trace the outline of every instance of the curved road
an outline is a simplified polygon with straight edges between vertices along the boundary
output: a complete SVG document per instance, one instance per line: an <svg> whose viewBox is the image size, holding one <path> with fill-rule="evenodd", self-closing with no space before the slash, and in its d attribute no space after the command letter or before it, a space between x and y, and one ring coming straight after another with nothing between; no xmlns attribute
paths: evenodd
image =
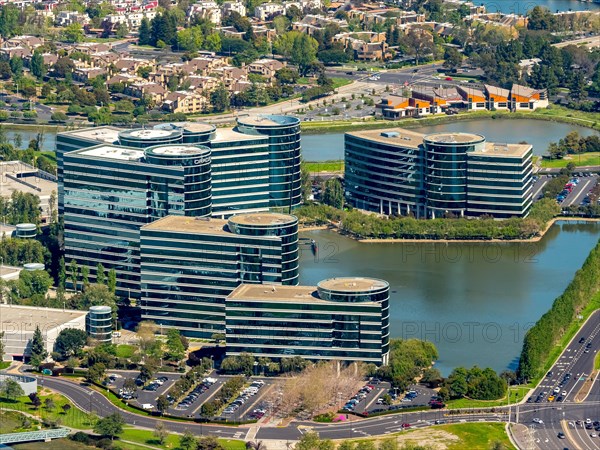
<svg viewBox="0 0 600 450"><path fill-rule="evenodd" d="M558 359L552 369L553 375L542 380L532 394L534 400L539 392L550 392L558 383L567 371L573 374L573 378L562 386L568 393L564 401L559 403L552 402L526 403L514 406L496 408L496 413L447 415L448 410L428 410L417 412L401 413L357 421L333 424L319 424L312 422L294 422L286 427L252 426L239 427L174 421L130 413L114 405L100 393L84 385L64 379L52 377L38 377L40 384L61 393L67 397L81 410L94 412L100 416L105 416L116 412L120 413L128 424L152 430L160 420L173 432L182 433L188 430L198 435L209 434L232 439L245 439L247 435L257 439L269 439L285 441L298 440L305 430L310 429L318 432L322 438L336 439L385 435L403 430L402 424L408 423L412 429L433 425L437 421L454 422L480 421L517 422L528 426L531 443L520 442L521 446L547 450L569 447L585 450L600 449L600 438L593 438L589 435L594 431L568 423L589 418L593 421L600 420L600 378L595 379L589 394L583 402L577 402L575 396L585 378L592 372L594 359L600 347L600 310L592 314ZM563 440L557 437L560 430L566 434L567 439ZM542 419L543 424L533 423L534 418Z"/></svg>

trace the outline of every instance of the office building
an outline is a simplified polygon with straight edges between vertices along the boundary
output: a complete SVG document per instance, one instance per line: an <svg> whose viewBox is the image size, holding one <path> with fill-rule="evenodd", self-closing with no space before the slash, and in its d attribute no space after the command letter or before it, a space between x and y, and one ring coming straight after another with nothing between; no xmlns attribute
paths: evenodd
<svg viewBox="0 0 600 450"><path fill-rule="evenodd" d="M210 338L214 333L225 333L225 298L241 283L256 283L268 285L296 285L298 281L298 222L295 216L276 213L252 213L231 216L228 220L211 218L168 216L141 227L141 279L142 291L141 306L143 319L152 320L164 327L176 328L189 337Z"/></svg>
<svg viewBox="0 0 600 450"><path fill-rule="evenodd" d="M317 287L305 286L260 286L243 283L226 298L226 336L228 356L249 352L258 357L280 358L298 356L313 360L361 361L383 365L387 364L389 359L389 285L386 281L368 278L334 278L319 282Z"/></svg>
<svg viewBox="0 0 600 450"><path fill-rule="evenodd" d="M467 133L439 133L427 135L403 129L376 130L345 133L345 185L347 201L355 207L388 215L413 215L420 218L435 218L447 215L462 216L490 215L496 218L521 217L527 215L532 201L532 146L527 144L499 144L487 142L484 136Z"/></svg>
<svg viewBox="0 0 600 450"><path fill-rule="evenodd" d="M64 214L65 230L65 260L74 260L90 268L90 278L94 281L97 263L102 263L107 270L113 269L117 272L118 295L140 298L140 275L139 228L168 215L226 218L234 214L270 211L271 207L288 211L300 204L300 132L298 119L284 116L262 116L241 118L235 128L216 128L211 125L192 123L164 124L148 130L121 130L110 126L57 133L57 145L59 213Z"/></svg>

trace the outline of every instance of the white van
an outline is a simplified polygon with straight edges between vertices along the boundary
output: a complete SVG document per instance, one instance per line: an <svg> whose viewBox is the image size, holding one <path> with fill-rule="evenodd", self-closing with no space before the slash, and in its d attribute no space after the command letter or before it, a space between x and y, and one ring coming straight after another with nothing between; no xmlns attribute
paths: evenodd
<svg viewBox="0 0 600 450"><path fill-rule="evenodd" d="M144 410L151 410L155 407L151 404L147 403L141 405Z"/></svg>

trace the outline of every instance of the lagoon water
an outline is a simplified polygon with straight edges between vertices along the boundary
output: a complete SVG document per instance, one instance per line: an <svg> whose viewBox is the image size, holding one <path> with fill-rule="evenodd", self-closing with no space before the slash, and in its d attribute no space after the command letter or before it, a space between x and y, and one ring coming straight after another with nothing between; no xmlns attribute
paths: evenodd
<svg viewBox="0 0 600 450"><path fill-rule="evenodd" d="M572 10L575 11L592 11L600 9L600 4L592 2L573 0L549 0L543 1L521 0L483 0L479 2L473 2L476 4L481 4L485 6L487 11L491 13L501 12L508 14L518 14L525 15L530 10L537 5L548 8L551 12L559 12Z"/></svg>
<svg viewBox="0 0 600 450"><path fill-rule="evenodd" d="M488 141L500 143L516 143L525 141L533 145L535 155L545 154L549 144L557 141L570 132L576 130L583 136L599 133L588 128L569 124L530 119L515 120L511 119L480 119L478 120L454 122L425 127L413 128L417 131L424 133L431 133L445 131L459 132L460 131L485 135ZM316 135L302 135L302 150L303 158L307 161L343 160L344 156L344 146L343 133L329 133Z"/></svg>
<svg viewBox="0 0 600 450"><path fill-rule="evenodd" d="M309 248L304 249L301 256L300 284L313 285L326 278L344 276L365 276L385 279L391 284L390 321L392 337L429 339L439 348L440 358L436 366L446 375L458 365L491 367L498 371L516 368L525 332L551 305L555 298L561 294L600 237L600 223L560 222L553 226L539 243L361 243L330 231L313 231L302 234L317 241L319 249L317 257L313 256Z"/></svg>

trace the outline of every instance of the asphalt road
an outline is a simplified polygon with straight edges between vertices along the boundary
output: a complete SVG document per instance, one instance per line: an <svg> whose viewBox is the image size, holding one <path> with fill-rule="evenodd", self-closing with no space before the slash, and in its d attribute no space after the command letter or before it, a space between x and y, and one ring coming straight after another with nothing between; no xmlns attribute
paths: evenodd
<svg viewBox="0 0 600 450"><path fill-rule="evenodd" d="M388 415L363 420L332 424L317 424L313 422L293 422L286 427L260 427L253 436L257 439L297 440L306 429L317 431L321 437L334 439L385 435L401 431L404 424L409 424L411 429L433 425L440 420L451 423L486 421L512 421L527 425L530 430L530 442L520 442L520 447L548 450L569 448L587 450L600 449L600 438L593 438L589 436L594 431L569 423L589 418L593 421L600 420L600 380L595 379L590 395L581 402L575 402L575 397L585 380L592 372L595 357L600 348L600 311L596 311L572 340L551 369L552 375L543 379L531 395L535 398L542 392L550 393L556 388L567 393L561 402L547 402L547 395L538 403L525 403L517 406L497 408L495 414L470 414L466 411L459 415L447 416L448 410L429 410ZM103 416L119 412L128 424L153 430L159 418L139 415L124 411L114 405L102 395L86 386L64 379L52 377L41 377L40 384L64 394L79 408ZM244 439L251 428L164 421L166 427L173 432L182 433L188 430L199 435L209 434L227 438ZM559 386L566 373L572 373L571 379ZM557 435L561 431L565 433L567 439L559 439ZM532 421L537 417L544 422L538 425ZM583 336L583 343L578 343Z"/></svg>

